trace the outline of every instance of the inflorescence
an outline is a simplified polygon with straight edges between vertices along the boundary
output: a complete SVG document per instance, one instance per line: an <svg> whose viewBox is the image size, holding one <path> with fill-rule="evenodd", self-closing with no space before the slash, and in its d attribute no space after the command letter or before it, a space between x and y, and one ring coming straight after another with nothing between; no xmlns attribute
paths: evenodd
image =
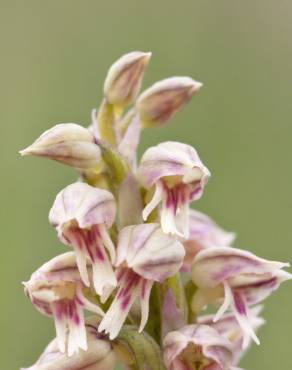
<svg viewBox="0 0 292 370"><path fill-rule="evenodd" d="M104 84L104 98L99 108L92 111L92 124L87 128L74 123L58 124L42 134L31 146L21 151L21 155L30 155L49 158L74 168L79 176L77 181L59 192L49 213L49 222L56 230L59 240L72 250L56 257L42 265L24 285L26 294L39 312L54 318L57 336L48 346L31 370L66 369L111 370L118 361L127 369L172 370L236 370L240 360L252 341L260 343L255 331L265 322L260 316L263 307L259 304L292 275L282 269L290 264L262 259L247 251L233 247L234 233L225 231L206 215L190 208L190 204L201 197L211 173L201 160L196 150L189 145L170 141L161 143L146 150L141 159L137 161L137 148L142 130L163 125L200 90L202 84L188 77L174 77L159 81L139 95L142 79L152 53L134 52L122 56L109 70ZM203 309L211 304L216 309L214 314L203 315ZM84 318L85 309L94 315Z"/></svg>

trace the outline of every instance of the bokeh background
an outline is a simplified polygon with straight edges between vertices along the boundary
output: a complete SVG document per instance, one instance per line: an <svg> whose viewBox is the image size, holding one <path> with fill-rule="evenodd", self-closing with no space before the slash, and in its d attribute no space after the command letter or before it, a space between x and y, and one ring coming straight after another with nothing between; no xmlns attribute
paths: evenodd
<svg viewBox="0 0 292 370"><path fill-rule="evenodd" d="M291 165L292 105L291 95L292 75L292 2L288 0L215 0L81 1L0 0L0 35L1 55L0 59L1 179L1 245L0 254L1 314L0 318L1 346L0 369L11 370L32 364L54 333L52 321L38 314L24 295L21 281L26 280L37 267L51 257L67 250L58 242L54 230L48 225L47 214L57 192L75 179L74 171L56 163L34 158L20 158L18 151L29 144L45 130L59 122L73 122L88 125L92 108L97 106L101 99L103 81L109 65L125 52L134 50L153 51L153 57L145 79L144 88L159 79L174 75L189 75L204 83L204 87L188 106L166 128L145 131L139 152L163 140L183 141L196 147L213 174L204 196L196 205L198 209L209 214L225 227L238 233L237 246L248 249L266 258L292 261L291 193L292 183ZM261 347L254 346L242 362L242 368L257 370L291 370L292 319L292 285L287 283L267 301L264 315L269 323L260 331Z"/></svg>

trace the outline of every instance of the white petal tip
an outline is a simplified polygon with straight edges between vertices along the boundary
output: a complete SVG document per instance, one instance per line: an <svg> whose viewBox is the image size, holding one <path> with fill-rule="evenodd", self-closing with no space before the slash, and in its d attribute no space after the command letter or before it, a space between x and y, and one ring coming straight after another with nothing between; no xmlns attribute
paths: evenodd
<svg viewBox="0 0 292 370"><path fill-rule="evenodd" d="M149 215L149 212L148 211L144 209L142 213L143 222L144 221L146 221Z"/></svg>
<svg viewBox="0 0 292 370"><path fill-rule="evenodd" d="M21 156L25 156L30 154L31 152L29 148L31 148L29 147L27 148L26 148L22 150L19 151L19 153Z"/></svg>
<svg viewBox="0 0 292 370"><path fill-rule="evenodd" d="M148 61L152 56L152 52L144 52L143 54L144 58Z"/></svg>

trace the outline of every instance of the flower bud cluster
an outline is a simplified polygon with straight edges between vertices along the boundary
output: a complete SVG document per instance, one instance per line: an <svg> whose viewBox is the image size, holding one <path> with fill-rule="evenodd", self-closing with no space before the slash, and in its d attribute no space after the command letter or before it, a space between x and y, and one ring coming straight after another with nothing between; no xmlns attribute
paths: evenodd
<svg viewBox="0 0 292 370"><path fill-rule="evenodd" d="M73 123L58 124L44 133L29 147L21 151L22 155L45 157L73 167L79 173L79 180L58 192L49 214L49 220L62 244L70 250L45 263L24 283L26 295L39 312L53 318L57 336L48 346L37 362L29 369L36 370L54 369L113 369L118 360L131 368L145 368L141 361L147 361L147 369L235 370L240 360L252 341L260 343L255 331L265 322L259 315L263 307L258 305L292 275L282 269L290 264L262 259L247 251L232 247L236 234L224 230L209 217L198 211L190 210L190 205L202 196L211 174L195 149L184 143L167 141L147 149L138 163L137 148L142 130L163 125L187 103L203 85L188 77L173 77L159 81L139 95L143 78L152 53L133 52L123 56L109 69L104 85L104 97L99 109L92 111L92 123L88 129ZM202 310L210 304L218 310L209 316L202 316ZM85 319L85 311L91 312L94 316ZM136 342L127 334L134 331Z"/></svg>

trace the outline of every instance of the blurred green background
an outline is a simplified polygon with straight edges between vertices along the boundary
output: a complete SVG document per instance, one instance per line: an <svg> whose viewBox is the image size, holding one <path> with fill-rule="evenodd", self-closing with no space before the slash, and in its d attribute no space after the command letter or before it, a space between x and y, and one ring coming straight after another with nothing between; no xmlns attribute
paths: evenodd
<svg viewBox="0 0 292 370"><path fill-rule="evenodd" d="M144 88L159 79L175 75L189 75L204 83L204 87L191 103L165 128L145 132L140 149L140 154L148 146L166 140L184 141L196 147L205 163L213 174L203 198L196 204L197 208L209 214L225 227L238 233L237 246L248 249L266 258L292 261L291 192L292 177L291 170L292 103L291 98L292 73L292 2L265 0L201 0L95 1L53 0L49 1L25 0L1 0L0 23L1 56L0 60L1 180L1 350L0 369L11 370L32 364L54 333L52 321L38 314L24 295L21 281L26 280L37 267L51 257L67 250L58 242L54 230L48 225L47 214L57 192L75 179L74 171L56 163L34 158L20 158L17 152L28 145L44 131L56 123L73 122L88 125L90 118L90 110L100 102L103 82L108 67L123 53L134 50L153 51L153 57L145 79ZM242 368L257 370L291 370L292 319L292 287L287 283L267 301L264 315L269 323L260 331L261 347L254 346L242 362Z"/></svg>

